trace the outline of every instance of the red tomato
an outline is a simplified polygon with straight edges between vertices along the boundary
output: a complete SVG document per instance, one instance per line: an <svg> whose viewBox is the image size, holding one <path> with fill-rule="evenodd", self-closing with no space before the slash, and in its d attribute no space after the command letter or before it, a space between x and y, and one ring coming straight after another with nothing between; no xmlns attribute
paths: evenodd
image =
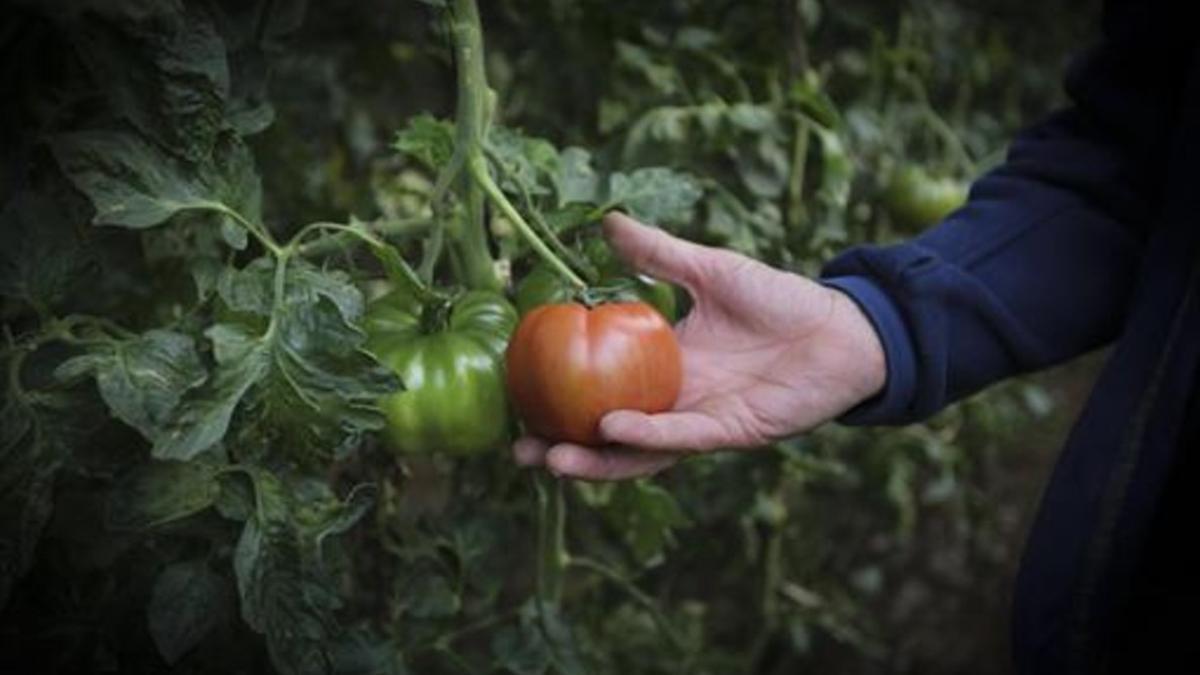
<svg viewBox="0 0 1200 675"><path fill-rule="evenodd" d="M589 308L579 303L543 305L523 316L506 351L507 386L512 402L531 433L549 441L566 441L595 446L603 442L598 433L598 422L605 413L619 409L630 409L653 413L671 409L678 395L682 377L681 353L672 328L655 308L644 302L617 302Z"/></svg>

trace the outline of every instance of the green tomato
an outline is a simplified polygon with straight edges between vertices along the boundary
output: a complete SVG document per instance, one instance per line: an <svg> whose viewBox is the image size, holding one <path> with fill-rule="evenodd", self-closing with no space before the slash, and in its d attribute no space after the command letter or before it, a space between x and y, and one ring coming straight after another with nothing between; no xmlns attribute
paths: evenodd
<svg viewBox="0 0 1200 675"><path fill-rule="evenodd" d="M394 292L372 303L366 317L367 347L400 377L405 389L382 400L381 406L387 419L389 441L400 453L436 453L452 455L469 455L501 447L509 438L509 413L503 371L503 354L517 319L515 310L501 295L483 291L469 291L448 307L425 307L407 294Z"/></svg>
<svg viewBox="0 0 1200 675"><path fill-rule="evenodd" d="M966 202L969 187L963 182L949 177L934 177L918 165L905 165L894 171L884 191L883 198L886 207L898 224L908 228L923 228L937 223Z"/></svg>

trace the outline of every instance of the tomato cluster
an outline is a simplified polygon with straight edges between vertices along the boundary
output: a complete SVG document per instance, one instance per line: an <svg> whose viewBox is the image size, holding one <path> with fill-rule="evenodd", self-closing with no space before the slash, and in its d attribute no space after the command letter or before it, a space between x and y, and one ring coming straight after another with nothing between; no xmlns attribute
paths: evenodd
<svg viewBox="0 0 1200 675"><path fill-rule="evenodd" d="M654 413L672 407L681 385L681 357L671 324L676 314L675 288L668 283L626 273L601 242L584 251L598 273L596 286L580 292L548 265L535 266L514 289L516 308L499 293L474 290L452 298L423 302L414 293L396 290L371 303L366 316L367 348L400 376L405 388L382 401L390 444L400 453L476 454L504 446L512 432L510 401L529 432L549 440L599 445L598 421L608 410L635 409Z"/></svg>

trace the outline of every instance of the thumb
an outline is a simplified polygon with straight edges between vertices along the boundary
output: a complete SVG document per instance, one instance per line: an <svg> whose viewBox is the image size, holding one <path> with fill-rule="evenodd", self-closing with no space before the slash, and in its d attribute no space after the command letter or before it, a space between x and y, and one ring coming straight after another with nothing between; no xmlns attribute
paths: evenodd
<svg viewBox="0 0 1200 675"><path fill-rule="evenodd" d="M606 238L617 254L636 270L657 278L689 287L698 285L713 256L714 250L673 236L660 229L644 225L626 215L614 211L605 215L603 223Z"/></svg>

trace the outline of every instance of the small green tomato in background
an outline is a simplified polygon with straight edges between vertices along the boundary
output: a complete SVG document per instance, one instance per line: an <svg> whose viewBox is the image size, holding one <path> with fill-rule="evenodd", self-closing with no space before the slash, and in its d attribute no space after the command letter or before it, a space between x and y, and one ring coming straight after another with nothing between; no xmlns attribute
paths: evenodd
<svg viewBox="0 0 1200 675"><path fill-rule="evenodd" d="M368 348L400 377L405 389L382 401L390 443L400 453L470 455L498 448L508 442L510 425L503 369L503 355L518 316L510 303L500 295L482 291L470 291L443 306L425 306L406 293L394 292L372 303L367 314Z"/></svg>
<svg viewBox="0 0 1200 675"><path fill-rule="evenodd" d="M939 222L967 201L968 185L962 181L946 177L935 177L920 166L911 164L899 167L892 174L884 190L883 202L899 226L915 229L924 228Z"/></svg>

